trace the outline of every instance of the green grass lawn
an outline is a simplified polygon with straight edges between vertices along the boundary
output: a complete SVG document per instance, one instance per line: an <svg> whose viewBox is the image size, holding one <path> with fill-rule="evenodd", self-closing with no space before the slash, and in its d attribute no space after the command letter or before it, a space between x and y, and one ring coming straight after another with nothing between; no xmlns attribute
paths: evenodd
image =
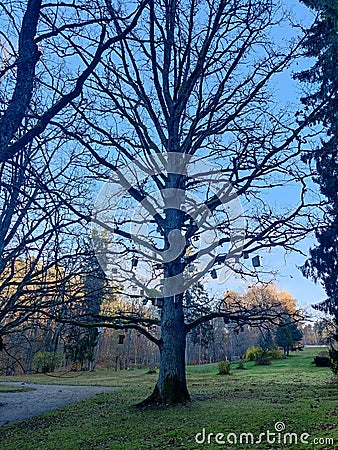
<svg viewBox="0 0 338 450"><path fill-rule="evenodd" d="M217 364L191 367L187 368L189 388L193 400L189 405L166 408L135 409L133 405L150 394L157 376L146 374L146 370L137 370L118 372L99 371L92 373L65 375L60 378L41 375L26 377L7 377L0 380L32 381L40 383L113 386L121 386L118 391L103 394L86 401L19 423L0 428L0 449L60 450L119 449L133 450L142 449L196 449L201 448L252 449L338 449L338 410L337 383L329 369L311 366L313 355L319 353L314 348L291 355L287 360L273 361L272 366L256 366L252 363L246 363L246 370L237 370L235 363L231 375L219 376ZM252 433L256 441L260 433L275 432L276 422L283 422L286 429L280 433L282 443L278 443L278 435L269 437L276 440L269 444L263 436L261 444L233 443L241 433ZM284 433L297 433L299 441L301 433L309 433L309 437L304 437L310 444L283 444ZM207 433L223 433L224 437L217 437L221 441L230 438L229 444L218 445L213 435L207 444ZM206 429L206 443L200 444L195 441L196 434L201 432ZM335 438L335 444L313 444L314 439Z"/></svg>
<svg viewBox="0 0 338 450"><path fill-rule="evenodd" d="M0 394L3 393L20 392L24 392L28 391L35 390L35 389L31 387L21 386L0 385Z"/></svg>

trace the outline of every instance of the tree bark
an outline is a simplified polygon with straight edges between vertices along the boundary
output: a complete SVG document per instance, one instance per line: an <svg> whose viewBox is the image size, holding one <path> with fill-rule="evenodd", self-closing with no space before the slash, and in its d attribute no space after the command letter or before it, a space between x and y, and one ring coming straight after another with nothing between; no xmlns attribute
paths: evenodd
<svg viewBox="0 0 338 450"><path fill-rule="evenodd" d="M185 352L187 328L184 321L182 302L182 295L176 295L178 296L165 298L162 313L162 333L159 347L160 349L160 368L158 380L153 393L145 400L137 406L145 406L159 404L170 405L184 403L190 401L190 396L187 387L185 365Z"/></svg>

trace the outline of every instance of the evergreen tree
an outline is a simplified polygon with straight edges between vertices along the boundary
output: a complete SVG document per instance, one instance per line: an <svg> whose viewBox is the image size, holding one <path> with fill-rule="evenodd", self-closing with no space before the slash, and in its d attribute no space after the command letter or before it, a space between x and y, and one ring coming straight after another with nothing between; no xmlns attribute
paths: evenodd
<svg viewBox="0 0 338 450"><path fill-rule="evenodd" d="M320 147L311 155L303 158L315 160L317 174L314 181L319 184L321 193L327 198L328 202L325 218L325 229L318 230L316 234L318 245L310 250L310 257L301 270L306 277L311 277L316 281L321 280L327 294L327 299L313 307L319 310L330 314L335 318L336 330L333 337L338 341L338 292L337 288L338 274L338 160L337 155L338 133L338 98L337 94L338 82L338 0L301 0L304 4L318 12L317 18L309 30L304 46L306 56L316 58L316 62L310 69L297 74L296 78L303 82L310 83L315 87L312 93L301 99L306 108L318 109L312 120L312 124L322 124L326 130L327 138L322 140Z"/></svg>
<svg viewBox="0 0 338 450"><path fill-rule="evenodd" d="M101 312L101 306L105 296L107 288L107 280L104 272L97 259L96 255L94 254L90 244L85 245L86 259L84 263L83 286L84 294L83 301L77 314L84 317L84 322L95 322L95 317ZM64 348L66 360L75 364L79 363L82 369L92 370L99 336L99 331L97 327L88 327L82 328L77 325L72 326ZM104 239L102 239L101 245L104 246Z"/></svg>
<svg viewBox="0 0 338 450"><path fill-rule="evenodd" d="M288 356L291 348L298 342L302 339L303 335L302 331L298 327L297 323L293 322L290 317L286 316L281 319L281 320L277 328L276 333L276 344L282 347L284 352L284 357Z"/></svg>

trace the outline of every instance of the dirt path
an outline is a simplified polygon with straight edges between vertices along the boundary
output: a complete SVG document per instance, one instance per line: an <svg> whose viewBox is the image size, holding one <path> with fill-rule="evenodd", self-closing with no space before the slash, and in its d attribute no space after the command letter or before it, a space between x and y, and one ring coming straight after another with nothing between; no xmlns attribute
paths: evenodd
<svg viewBox="0 0 338 450"><path fill-rule="evenodd" d="M30 391L7 392L0 392L0 426L13 422L27 419L37 415L63 407L67 405L87 399L95 395L106 392L110 392L116 389L112 387L82 386L46 385L27 383L1 382L0 385L13 386L23 386L35 389Z"/></svg>

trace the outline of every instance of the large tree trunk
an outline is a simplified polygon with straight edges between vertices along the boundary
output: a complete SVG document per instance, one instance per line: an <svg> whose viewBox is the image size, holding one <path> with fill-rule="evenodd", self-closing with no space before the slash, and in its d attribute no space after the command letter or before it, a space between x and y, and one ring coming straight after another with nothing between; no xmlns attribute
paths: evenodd
<svg viewBox="0 0 338 450"><path fill-rule="evenodd" d="M170 405L189 402L190 398L186 382L185 359L185 351L187 328L184 322L184 318L182 304L182 294L176 297L176 303L174 297L169 297L165 298L162 313L162 321L161 328L162 332L160 346L160 371L156 386L151 396L139 404L139 406L145 406L153 404L168 404Z"/></svg>

